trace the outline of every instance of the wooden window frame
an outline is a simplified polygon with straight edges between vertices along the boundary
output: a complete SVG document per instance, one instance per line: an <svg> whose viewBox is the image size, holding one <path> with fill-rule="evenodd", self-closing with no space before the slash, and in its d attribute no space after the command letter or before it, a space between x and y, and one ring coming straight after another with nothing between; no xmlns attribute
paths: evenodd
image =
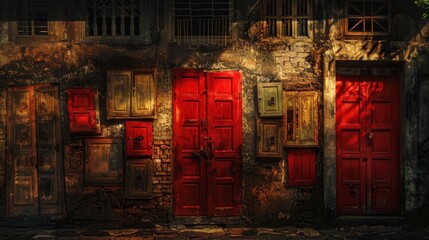
<svg viewBox="0 0 429 240"><path fill-rule="evenodd" d="M320 124L319 115L319 91L284 91L283 103L284 113L283 137L284 147L294 148L301 147L319 147L319 128ZM303 133L303 129L308 129L307 134ZM310 107L310 109L305 110L305 107ZM308 138L303 139L303 135ZM310 102L304 102L305 99ZM302 125L307 125L306 127Z"/></svg>
<svg viewBox="0 0 429 240"><path fill-rule="evenodd" d="M289 0L291 5L290 14L286 15L282 14L283 8L282 8L284 0L263 0L260 8L262 21L262 27L261 31L262 31L263 38L269 38L273 37L278 38L312 38L313 34L312 32L313 28L311 27L313 23L312 18L312 1L308 0L303 0L306 2L306 6L305 6L307 14L305 15L299 15L298 10L298 1L302 1L300 0ZM306 20L306 35L299 35L299 26L298 22ZM274 1L275 7L275 15L268 15L268 1ZM275 23L275 35L269 34L269 23L268 19ZM284 26L286 22L289 22L289 29L290 33L285 33Z"/></svg>
<svg viewBox="0 0 429 240"><path fill-rule="evenodd" d="M34 10L31 6L29 10L32 16L30 20L31 22L31 34L25 35L19 34L19 17L18 11L22 10L18 5L18 1L10 1L9 10L9 17L12 21L9 21L9 39L12 41L20 40L18 41L33 41L39 39L53 39L53 33L55 32L54 28L55 24L52 21L53 9L56 7L52 5L52 1L46 0L46 5L47 25L46 34L35 34L34 15ZM26 0L32 2L35 0Z"/></svg>
<svg viewBox="0 0 429 240"><path fill-rule="evenodd" d="M391 35L392 15L392 1L390 0L346 0L344 4L344 15L345 13L344 22L344 27L345 35L352 36L387 36ZM386 16L371 16L363 15L349 16L349 3L351 2L363 2L366 4L370 3L372 5L373 2L385 2L388 6L387 5L388 11L388 15ZM365 29L365 20L369 19L373 25L377 19L383 19L387 20L387 24L388 24L386 32L373 32L375 31L368 32L364 30L365 31L360 31L352 32L354 31L349 31L349 26L348 28L350 18L359 19L363 19L363 24ZM372 7L371 10L373 10Z"/></svg>

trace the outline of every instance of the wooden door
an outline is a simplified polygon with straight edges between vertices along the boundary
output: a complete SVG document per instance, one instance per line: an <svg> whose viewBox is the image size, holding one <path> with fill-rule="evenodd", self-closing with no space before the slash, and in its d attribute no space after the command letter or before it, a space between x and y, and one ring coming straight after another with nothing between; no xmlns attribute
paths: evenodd
<svg viewBox="0 0 429 240"><path fill-rule="evenodd" d="M341 215L390 214L399 213L399 196L398 192L399 179L398 160L399 148L398 143L399 121L399 110L398 77L394 72L386 71L382 74L376 74L379 70L374 69L361 76L346 76L338 75L336 84L337 160L337 212Z"/></svg>
<svg viewBox="0 0 429 240"><path fill-rule="evenodd" d="M174 213L178 216L215 216L238 215L241 195L241 183L240 179L241 163L241 76L239 72L206 73L189 70L174 70L174 98L173 102L174 128L174 200L175 204Z"/></svg>
<svg viewBox="0 0 429 240"><path fill-rule="evenodd" d="M41 86L13 87L9 89L8 96L8 134L8 146L10 150L8 153L8 190L8 215L62 214L63 210L63 177L62 173L61 144L58 88L48 85Z"/></svg>

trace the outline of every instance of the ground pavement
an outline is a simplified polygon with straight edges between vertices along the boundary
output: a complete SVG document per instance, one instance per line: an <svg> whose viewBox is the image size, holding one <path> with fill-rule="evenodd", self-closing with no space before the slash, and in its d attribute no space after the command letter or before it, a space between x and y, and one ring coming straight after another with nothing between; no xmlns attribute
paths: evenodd
<svg viewBox="0 0 429 240"><path fill-rule="evenodd" d="M350 240L354 239L373 240L419 239L420 240L429 239L429 227L421 227L417 228L401 226L376 225L372 226L368 225L337 227L316 229L308 227L285 227L275 228L229 227L213 225L185 226L186 225L158 225L148 228L139 228L111 229L107 226L103 226L95 228L90 226L85 226L77 228L67 227L44 226L36 227L10 227L0 226L0 239L89 239L115 239L120 240L130 239L134 240L147 239L177 239L182 240L215 239L219 240L226 239L265 239L269 240L286 239L322 239L335 240L339 239Z"/></svg>

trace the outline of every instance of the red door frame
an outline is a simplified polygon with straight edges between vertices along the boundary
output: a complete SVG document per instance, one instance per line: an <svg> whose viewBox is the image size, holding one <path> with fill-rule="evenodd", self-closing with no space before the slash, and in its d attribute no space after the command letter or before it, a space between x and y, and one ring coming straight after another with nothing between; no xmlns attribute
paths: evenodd
<svg viewBox="0 0 429 240"><path fill-rule="evenodd" d="M173 139L174 155L173 167L174 175L174 184L173 191L175 216L234 216L239 215L241 200L241 152L242 136L241 73L236 71L220 72L204 72L191 69L173 69L173 127L174 135ZM232 134L229 143L225 137L228 133Z"/></svg>
<svg viewBox="0 0 429 240"><path fill-rule="evenodd" d="M336 144L337 148L336 161L337 168L336 172L337 176L336 186L337 214L344 215L398 214L400 210L400 156L400 150L399 137L400 133L399 90L399 74L393 66L392 75L388 77L354 76L342 76L337 73L336 88ZM341 122L343 113L341 104L345 105L349 103L358 105L360 110L355 120L363 124L354 124L353 121ZM389 155L376 149L382 145L375 143L377 136L369 133L382 133L383 130L389 134L384 137L384 146L393 146ZM390 118L386 117L384 124L378 124L383 108L376 109L376 104L381 105L388 102L392 108L386 112L391 113ZM357 151L342 152L342 144L347 145L347 141L356 143ZM342 139L342 129L359 132L354 138ZM366 88L373 88L367 92L375 92L374 96L369 96L366 103L361 93ZM342 158L359 159L359 161L349 161L348 166L342 166ZM396 175L385 182L382 177L387 178L391 173ZM382 167L383 158L390 161L387 165ZM347 182L350 186L350 195L345 189ZM357 202L348 201L354 194ZM358 179L355 174L365 177ZM386 203L390 207L385 207L382 203ZM341 92L340 88L349 89ZM382 93L382 87L387 89ZM387 166L390 171L384 171ZM346 117L351 119L353 114ZM390 94L385 96L386 90ZM392 138L396 141L389 142ZM390 194L390 198L385 197Z"/></svg>

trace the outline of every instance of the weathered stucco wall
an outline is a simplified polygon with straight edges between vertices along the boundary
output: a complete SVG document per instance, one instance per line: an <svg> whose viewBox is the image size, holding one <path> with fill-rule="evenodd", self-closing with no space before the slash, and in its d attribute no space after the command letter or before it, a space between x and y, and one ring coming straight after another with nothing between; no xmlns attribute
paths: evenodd
<svg viewBox="0 0 429 240"><path fill-rule="evenodd" d="M16 84L58 83L60 87L61 111L66 190L66 209L69 217L80 218L91 216L102 218L132 216L141 221L168 221L173 215L172 185L173 161L171 151L173 138L172 115L172 68L192 68L212 70L240 70L243 74L242 84L243 114L243 160L242 177L243 194L241 215L256 224L282 225L296 222L305 224L318 222L324 209L327 217L335 216L336 178L335 115L335 89L336 65L338 61L359 60L389 61L402 63L403 76L401 80L401 171L403 203L405 212L420 207L425 201L421 193L428 193L427 175L429 171L421 164L425 160L418 158L418 144L429 135L427 121L429 115L427 107L428 73L422 73L427 65L419 63L419 54L423 52L421 42L408 32L399 32L400 39L378 39L372 38L351 40L342 37L339 25L339 9L335 1L314 1L315 30L313 38L277 40L273 39L259 40L256 1L239 1L237 5L241 7L237 12L237 24L232 33L232 43L226 47L205 45L201 46L178 45L169 42L169 15L170 5L160 6L166 12L160 18L159 42L149 45L122 44L118 42L108 45L95 42L39 42L30 43L8 42L7 24L0 21L0 85L4 87ZM139 68L157 68L157 103L153 129L155 153L152 157L153 169L154 197L149 200L133 200L125 199L122 186L111 187L89 186L84 183L84 143L81 137L73 137L68 134L66 91L68 87L84 86L98 89L100 93L100 113L102 129L101 137L124 137L124 120L106 120L106 71L113 69L135 69ZM322 144L316 157L317 181L315 186L307 188L288 187L287 165L285 149L281 159L260 160L255 157L257 104L256 85L265 82L282 82L285 90L316 90L322 93ZM413 26L409 17L402 13L395 16L395 22ZM4 213L5 208L3 200L0 213ZM0 195L3 199L5 191L0 188Z"/></svg>

